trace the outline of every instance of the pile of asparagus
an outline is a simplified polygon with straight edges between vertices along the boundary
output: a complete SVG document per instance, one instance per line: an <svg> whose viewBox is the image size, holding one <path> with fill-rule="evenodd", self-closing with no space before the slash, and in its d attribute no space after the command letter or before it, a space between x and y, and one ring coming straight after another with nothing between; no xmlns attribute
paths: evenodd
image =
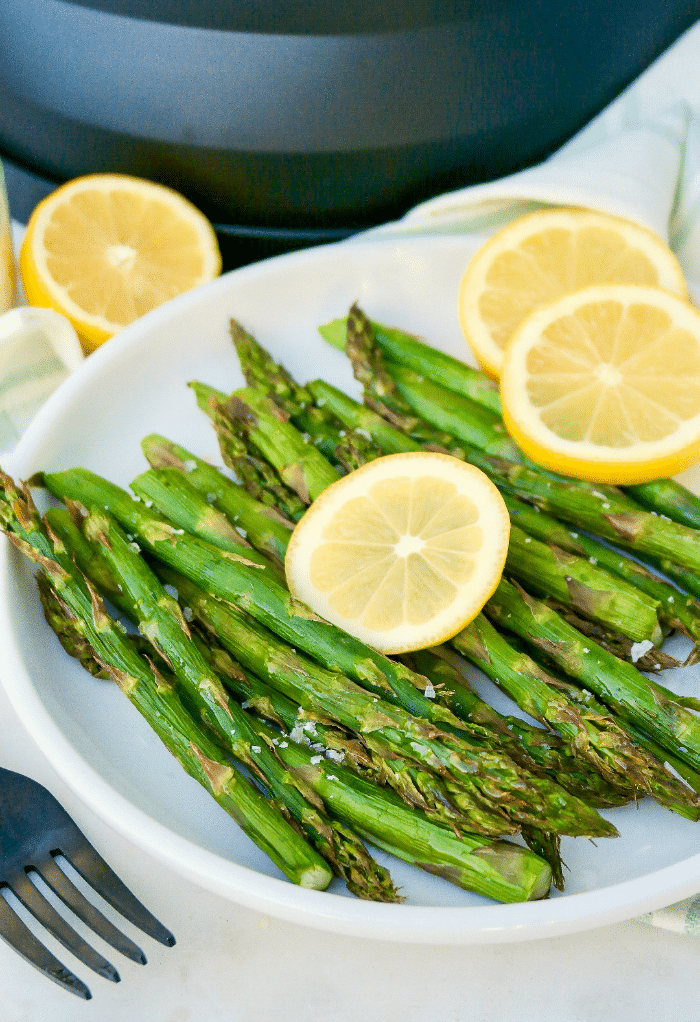
<svg viewBox="0 0 700 1022"><path fill-rule="evenodd" d="M193 381L198 406L212 419L227 473L161 436L146 436L141 447L151 467L131 483L132 494L85 469L40 473L24 485L2 475L0 525L15 546L35 562L45 614L65 649L95 675L113 679L177 758L293 882L322 890L337 876L360 898L401 901L387 869L373 858L368 844L487 897L509 902L540 898L564 884L560 837L616 837L616 827L598 811L649 797L691 821L700 819L700 702L678 697L649 675L678 662L659 649L666 635L676 630L700 642L700 501L670 480L622 490L556 477L527 462L503 429L496 386L483 375L395 329L375 324L354 306L347 317L321 328L327 340L344 348L365 391L362 405L323 381L300 385L235 321L230 328L247 384L230 395ZM311 502L339 476L382 454L435 448L478 465L498 485L511 512L511 543L503 580L477 619L442 647L389 659L315 615L287 592L282 562L291 532ZM465 659L483 670L533 721L498 714L465 681ZM61 504L40 516L29 487L46 487Z"/></svg>

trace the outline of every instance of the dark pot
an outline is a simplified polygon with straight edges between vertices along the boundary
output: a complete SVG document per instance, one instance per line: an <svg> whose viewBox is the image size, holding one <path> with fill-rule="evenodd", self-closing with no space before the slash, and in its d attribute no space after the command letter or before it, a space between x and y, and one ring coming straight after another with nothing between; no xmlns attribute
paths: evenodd
<svg viewBox="0 0 700 1022"><path fill-rule="evenodd" d="M193 199L232 242L278 250L331 239L400 215L417 202L445 190L505 175L544 159L609 102L698 17L698 2L642 0L631 6L618 0L498 0L494 3L388 0L370 7L364 0L295 3L289 0L13 0L0 6L0 157L32 172L49 188L73 176L96 171L122 171L167 183Z"/></svg>

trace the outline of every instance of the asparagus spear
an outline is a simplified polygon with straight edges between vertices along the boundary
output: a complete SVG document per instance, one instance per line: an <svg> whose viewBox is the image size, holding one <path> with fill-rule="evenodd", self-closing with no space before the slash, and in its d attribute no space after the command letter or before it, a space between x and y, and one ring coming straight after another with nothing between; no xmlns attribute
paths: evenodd
<svg viewBox="0 0 700 1022"><path fill-rule="evenodd" d="M354 400L337 388L323 380L314 380L307 385L319 407L324 408L334 415L350 430L361 430L378 447L382 454L402 453L424 450L424 445L408 436L378 413Z"/></svg>
<svg viewBox="0 0 700 1022"><path fill-rule="evenodd" d="M218 393L200 383L192 384L195 389L199 406L209 413L216 428L231 428L230 419L236 421L261 456L275 467L282 482L296 493L306 506L325 488L339 478L339 473L315 447L306 442L297 429L289 423L288 418L270 399L252 388L241 388L223 400Z"/></svg>
<svg viewBox="0 0 700 1022"><path fill-rule="evenodd" d="M657 612L657 603L619 578L615 578L587 559L550 544L538 541L517 526L511 525L508 551L505 571L542 597L551 597L578 610L608 628L638 642L649 640L658 646L663 638Z"/></svg>
<svg viewBox="0 0 700 1022"><path fill-rule="evenodd" d="M307 794L281 766L269 748L258 744L249 718L236 702L227 696L221 681L191 639L185 619L174 597L164 589L122 532L105 513L93 512L83 522L83 531L89 540L100 545L101 556L118 578L130 602L131 612L143 633L171 667L197 711L227 749L257 775L296 820L309 840L339 876L343 877L354 892L361 897L376 900L395 900L396 894L388 874L378 866L344 827L339 831L327 817L322 807L309 802ZM360 875L354 865L363 860L368 868Z"/></svg>
<svg viewBox="0 0 700 1022"><path fill-rule="evenodd" d="M383 354L377 345L371 323L355 303L350 310L347 321L346 353L351 362L356 379L363 385L364 404L420 443L427 443L448 449L455 439L426 420L421 411L410 407L387 369ZM518 458L520 453L508 435L502 422L497 415L465 399L458 399L467 401L471 413L465 420L465 433L470 444L502 456Z"/></svg>
<svg viewBox="0 0 700 1022"><path fill-rule="evenodd" d="M227 396L204 384L195 381L190 384L195 394L198 406L210 417L216 430L220 451L225 465L231 469L252 497L277 509L290 521L297 522L308 506L292 488L281 482L264 459L251 457L243 437L245 433L242 423L226 414L223 409Z"/></svg>
<svg viewBox="0 0 700 1022"><path fill-rule="evenodd" d="M665 515L676 522L700 530L700 498L674 479L660 479L649 482L625 487L625 492L645 508L656 513Z"/></svg>
<svg viewBox="0 0 700 1022"><path fill-rule="evenodd" d="M504 494L504 499L513 523L532 536L563 549L588 558L592 564L598 565L649 595L656 602L660 620L671 629L680 631L696 641L700 639L700 603L652 573L648 568L619 550L611 547L588 535L566 525L550 515L508 494Z"/></svg>
<svg viewBox="0 0 700 1022"><path fill-rule="evenodd" d="M230 323L230 331L248 387L255 389L268 396L289 416L292 423L302 434L307 441L317 447L332 464L338 464L346 471L350 471L377 456L376 448L363 436L354 431L346 431L336 418L315 405L311 391L298 384L284 368L273 360L269 354L237 321L232 319Z"/></svg>
<svg viewBox="0 0 700 1022"><path fill-rule="evenodd" d="M485 406L501 415L501 407L497 384L487 376L462 362L422 342L414 336L399 329L372 321L376 343L384 354L392 376L396 378L395 367L404 367L424 377L426 381ZM681 524L700 529L700 499L683 485L672 479L661 479L646 483L624 487L624 492L648 510L664 515ZM334 346L344 350L347 330L347 316L319 327L320 334Z"/></svg>
<svg viewBox="0 0 700 1022"><path fill-rule="evenodd" d="M550 776L572 793L598 808L618 806L628 803L634 796L633 785L617 777L613 782L606 780L593 763L579 753L576 744L567 743L556 732L532 725L520 718L500 714L473 691L459 669L459 662L465 663L457 652L446 646L411 653L410 660L438 687L461 691L471 702L473 716L478 720L484 718L500 731L506 732L515 759L518 745L525 749L529 760L534 762ZM607 716L607 709L601 707L598 716Z"/></svg>
<svg viewBox="0 0 700 1022"><path fill-rule="evenodd" d="M212 598L185 579L164 571L164 577L169 579L191 611L246 668L305 708L320 709L332 719L357 732L371 749L390 760L415 761L442 776L451 796L465 812L469 829L500 827L510 829L514 824L552 822L552 829L560 830L565 824L561 818L575 808L564 809L565 799L557 805L562 793L558 787L518 769L508 755L486 742L483 728L474 727L472 737L454 738L407 714L403 710L352 685L335 673L327 671L285 646L235 608Z"/></svg>
<svg viewBox="0 0 700 1022"><path fill-rule="evenodd" d="M666 690L626 663L595 644L588 645L585 638L545 604L536 600L503 579L494 595L486 604L485 613L493 621L519 636L527 643L543 651L548 658L595 693L623 719L646 733L661 745L696 769L700 766L700 719L670 696Z"/></svg>
<svg viewBox="0 0 700 1022"><path fill-rule="evenodd" d="M578 613L569 605L565 605L550 597L545 602L582 636L592 640L619 659L631 664L644 671L652 671L681 666L681 662L662 649L657 647L649 640L634 642L619 633L613 633L592 619L585 617Z"/></svg>
<svg viewBox="0 0 700 1022"><path fill-rule="evenodd" d="M700 793L700 773L662 747L636 726L626 723L625 729L636 744L645 749L660 762L667 764L696 792ZM565 680L560 676L552 679L552 684L562 691L573 704L596 713L604 715L610 711L591 692L570 679ZM513 636L512 645L520 643L517 637ZM687 704L694 708L698 707L691 704L697 701L692 700ZM533 649L533 655L538 657L538 651ZM686 700L679 700L682 705L686 705Z"/></svg>
<svg viewBox="0 0 700 1022"><path fill-rule="evenodd" d="M142 440L142 450L153 469L175 469L187 474L188 481L231 521L243 529L252 546L282 568L287 545L294 524L274 508L266 505L252 497L243 487L233 482L219 470L178 445L159 435L151 434Z"/></svg>
<svg viewBox="0 0 700 1022"><path fill-rule="evenodd" d="M618 787L623 794L634 797L634 789L651 795L662 804L691 819L700 819L700 799L666 770L663 764L631 741L629 736L610 714L576 708L564 692L557 687L555 679L528 656L513 649L482 614L452 640L452 645L491 678L529 715L554 729L570 746L572 753L591 763L608 782Z"/></svg>
<svg viewBox="0 0 700 1022"><path fill-rule="evenodd" d="M372 320L372 326L377 345L381 348L388 362L406 367L449 390L465 397L497 414L501 415L501 404L497 383L483 373L422 342L416 336ZM340 349L345 350L347 331L347 317L332 321L319 327L320 334L327 342Z"/></svg>
<svg viewBox="0 0 700 1022"><path fill-rule="evenodd" d="M174 524L224 550L234 553L242 553L250 561L257 564L273 578L283 581L284 575L283 570L254 548L229 520L227 516L212 506L203 494L190 483L188 477L176 469L150 470L135 478L130 485L137 497L160 509L165 505L177 508L178 515L176 519L170 516Z"/></svg>
<svg viewBox="0 0 700 1022"><path fill-rule="evenodd" d="M115 682L154 729L160 739L190 775L197 779L290 880L306 887L325 889L332 875L326 864L279 812L253 785L237 772L210 736L208 730L191 719L169 683L159 675L131 648L121 630L107 613L99 596L86 582L63 552L59 540L54 544L45 530L27 487L18 488L9 476L1 474L4 499L0 499L0 524L12 543L25 555L39 565L69 616L90 644L101 667Z"/></svg>

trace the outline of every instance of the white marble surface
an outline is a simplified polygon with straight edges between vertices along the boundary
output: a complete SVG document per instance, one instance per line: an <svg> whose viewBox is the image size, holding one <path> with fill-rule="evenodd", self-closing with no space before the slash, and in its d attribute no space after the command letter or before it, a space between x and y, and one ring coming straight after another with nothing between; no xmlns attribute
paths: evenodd
<svg viewBox="0 0 700 1022"><path fill-rule="evenodd" d="M681 1022L697 1018L697 976L700 941L631 922L579 935L520 944L456 947L428 947L353 939L305 929L235 906L184 881L102 824L64 785L26 733L0 688L1 764L32 775L49 787L132 889L177 936L176 947L165 949L126 924L124 928L143 947L149 963L143 968L100 946L123 976L120 984L107 983L78 964L74 969L92 989L93 999L86 1003L56 987L0 942L0 1022L78 1022L92 1018L104 1022L261 1022L278 1018L290 1022L331 1019L335 1022L430 1022L438 1017L445 1022L493 1022L516 1018L544 1022L628 1022ZM54 947L64 964L74 965L68 953Z"/></svg>

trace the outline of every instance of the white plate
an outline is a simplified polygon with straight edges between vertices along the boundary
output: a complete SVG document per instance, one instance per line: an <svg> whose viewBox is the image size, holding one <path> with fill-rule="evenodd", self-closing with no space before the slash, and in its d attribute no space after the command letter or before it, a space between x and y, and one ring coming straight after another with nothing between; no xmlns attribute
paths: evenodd
<svg viewBox="0 0 700 1022"><path fill-rule="evenodd" d="M566 894L533 904L504 906L461 891L439 879L391 859L391 871L408 900L401 906L371 904L348 897L340 883L325 893L302 890L288 883L206 794L177 765L115 686L92 679L63 653L42 617L29 566L4 542L0 544L0 637L3 681L14 708L56 770L92 810L128 838L197 883L232 900L299 923L357 936L433 944L515 941L571 932L625 919L700 891L700 832L696 826L646 802L609 813L622 837L606 841L564 840L562 853L569 868ZM356 299L372 317L414 331L461 358L467 355L456 317L457 284L479 238L430 239L405 241L353 242L284 256L234 272L153 312L92 355L53 395L33 423L6 469L22 479L39 469L55 470L81 464L125 485L146 466L138 444L144 435L157 431L219 463L215 437L186 383L196 377L226 391L243 383L227 330L228 317L235 316L301 381L320 376L358 395L345 356L322 343L315 327L345 312ZM664 681L700 691L697 671L667 672Z"/></svg>

